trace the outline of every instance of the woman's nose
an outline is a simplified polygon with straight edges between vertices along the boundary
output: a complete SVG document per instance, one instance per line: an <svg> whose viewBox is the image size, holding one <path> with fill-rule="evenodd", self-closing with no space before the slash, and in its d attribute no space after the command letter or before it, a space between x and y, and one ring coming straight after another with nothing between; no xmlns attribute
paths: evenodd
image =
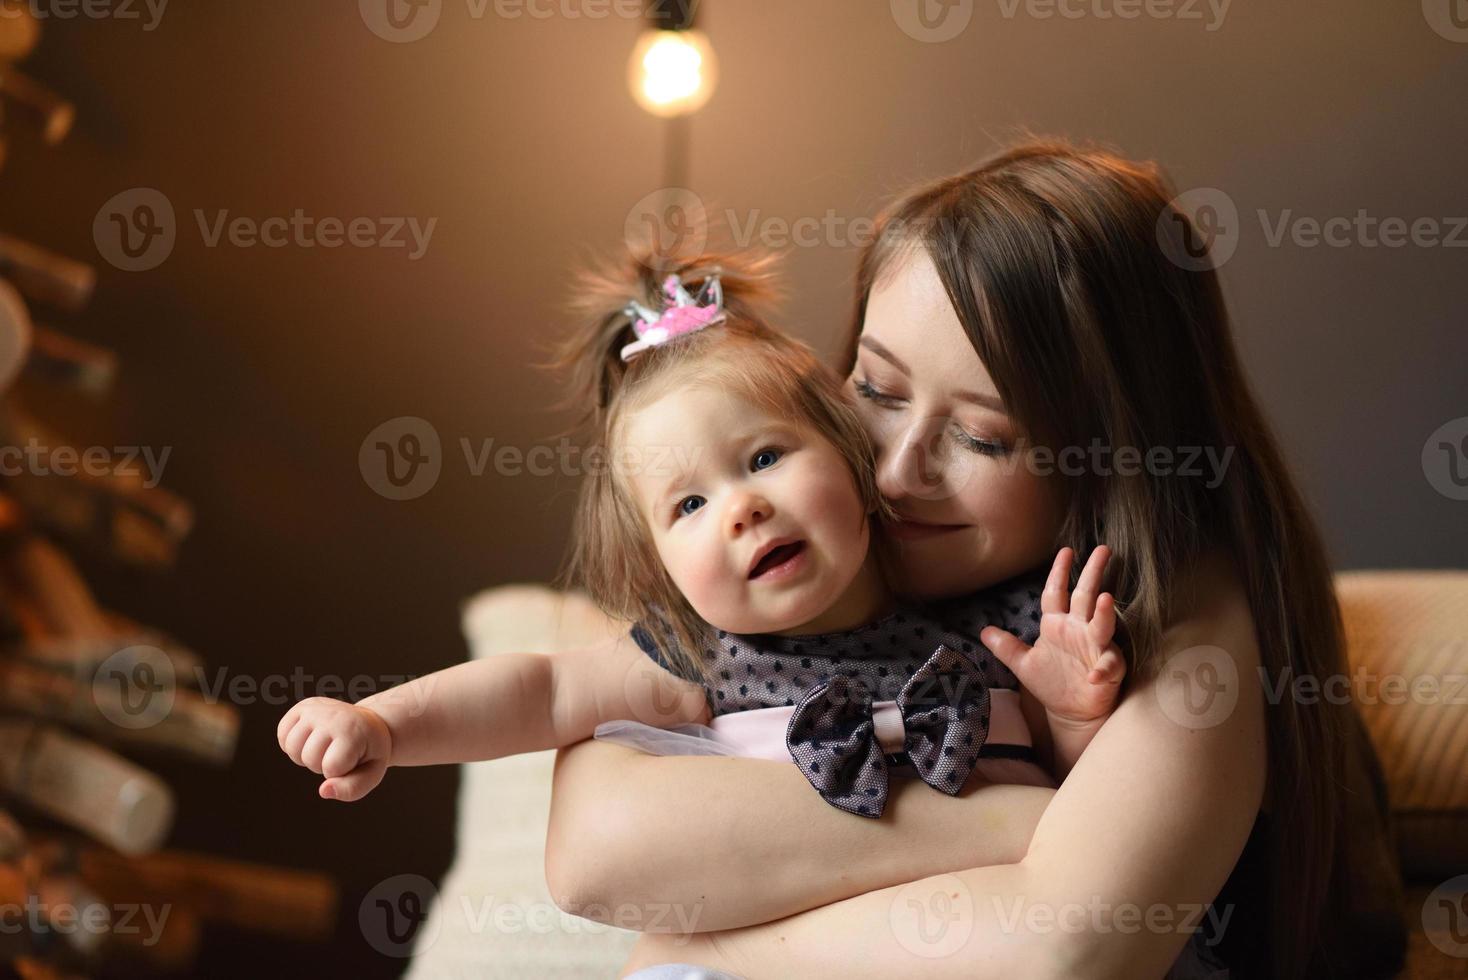
<svg viewBox="0 0 1468 980"><path fill-rule="evenodd" d="M735 494L730 500L725 515L725 527L730 536L737 536L768 520L773 514L773 507L769 501L759 494L744 492Z"/></svg>
<svg viewBox="0 0 1468 980"><path fill-rule="evenodd" d="M930 498L941 494L944 481L943 435L947 420L935 417L918 420L893 436L877 449L877 484L880 493L889 500L898 500L909 497Z"/></svg>

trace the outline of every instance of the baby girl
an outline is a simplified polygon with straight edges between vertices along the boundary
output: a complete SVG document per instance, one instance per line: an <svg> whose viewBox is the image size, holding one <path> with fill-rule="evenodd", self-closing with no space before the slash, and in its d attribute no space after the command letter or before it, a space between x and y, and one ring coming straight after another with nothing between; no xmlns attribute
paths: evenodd
<svg viewBox="0 0 1468 980"><path fill-rule="evenodd" d="M827 803L859 816L881 816L891 775L915 775L934 788L955 796L975 771L994 782L1054 783L1037 764L1019 684L1048 717L1090 723L1110 712L1124 672L1110 596L1102 594L1091 611L1039 614L1039 582L1023 579L927 610L893 600L870 546L872 519L886 507L875 487L871 447L838 382L807 347L768 326L760 314L769 261L703 258L658 282L638 263L628 277L587 278L579 296L596 317L565 351L600 450L617 464L592 471L583 483L570 571L609 615L635 624L627 635L581 651L497 656L448 668L356 703L314 697L295 704L278 725L279 744L293 761L325 777L318 792L327 799L358 800L378 784L387 766L474 761L571 744L597 734L656 752L752 755L796 764ZM1069 550L1060 553L1045 588L1065 593L1071 570ZM1107 554L1097 548L1082 577L1099 581ZM1019 636L1021 642L994 643L999 629ZM1004 650L1002 663L983 648Z"/></svg>

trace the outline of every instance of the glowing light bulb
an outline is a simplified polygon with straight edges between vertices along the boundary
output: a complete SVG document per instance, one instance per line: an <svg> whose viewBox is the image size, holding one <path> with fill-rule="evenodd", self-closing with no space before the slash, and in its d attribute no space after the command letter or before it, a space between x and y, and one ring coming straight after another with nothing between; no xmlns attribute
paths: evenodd
<svg viewBox="0 0 1468 980"><path fill-rule="evenodd" d="M629 67L629 82L633 96L646 111L661 117L679 116L697 111L709 100L716 85L717 66L713 51L706 36L697 30L651 30L643 34L633 52Z"/></svg>

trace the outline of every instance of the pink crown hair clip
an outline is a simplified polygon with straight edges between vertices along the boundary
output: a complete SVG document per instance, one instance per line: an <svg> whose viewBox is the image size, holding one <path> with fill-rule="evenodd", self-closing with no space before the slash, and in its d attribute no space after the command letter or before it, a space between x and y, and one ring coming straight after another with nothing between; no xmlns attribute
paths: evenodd
<svg viewBox="0 0 1468 980"><path fill-rule="evenodd" d="M719 274L715 272L707 277L697 295L690 294L677 276L669 275L663 284L663 293L669 305L660 313L634 300L623 310L631 319L638 340L621 348L620 357L625 362L641 352L675 338L724 321L726 317Z"/></svg>

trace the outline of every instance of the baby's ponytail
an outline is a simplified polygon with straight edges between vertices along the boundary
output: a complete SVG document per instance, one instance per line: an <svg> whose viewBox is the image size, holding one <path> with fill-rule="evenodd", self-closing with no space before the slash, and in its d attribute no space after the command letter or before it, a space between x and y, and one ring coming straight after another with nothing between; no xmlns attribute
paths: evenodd
<svg viewBox="0 0 1468 980"><path fill-rule="evenodd" d="M560 407L577 409L580 421L600 430L615 396L636 362L642 361L638 374L665 358L640 355L625 363L621 356L622 349L638 339L628 307L634 302L659 313L668 305L663 284L673 275L691 293L696 293L712 274L719 275L724 308L729 318L763 324L765 314L778 296L774 266L777 255L763 252L708 252L674 261L655 257L652 248L643 246L629 252L619 260L586 269L575 278L571 308L581 325L555 352L550 367L562 376L566 394Z"/></svg>

